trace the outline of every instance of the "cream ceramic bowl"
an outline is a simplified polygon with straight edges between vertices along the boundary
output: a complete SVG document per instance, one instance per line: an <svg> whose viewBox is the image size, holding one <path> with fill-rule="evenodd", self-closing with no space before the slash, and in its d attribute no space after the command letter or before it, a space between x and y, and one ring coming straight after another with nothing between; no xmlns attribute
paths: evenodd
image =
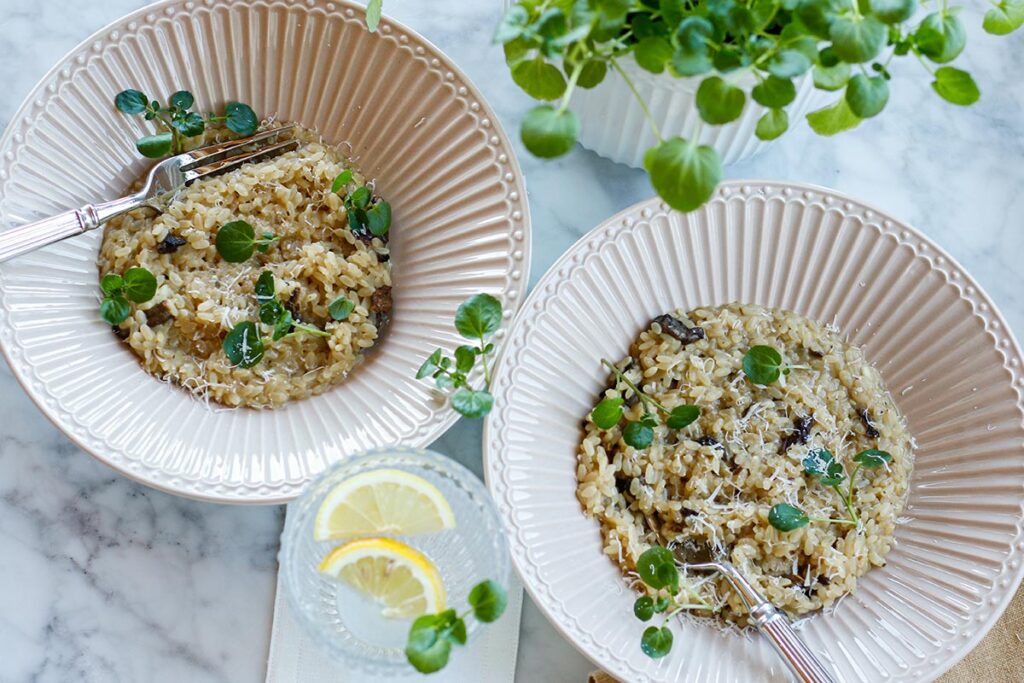
<svg viewBox="0 0 1024 683"><path fill-rule="evenodd" d="M824 189L780 183L725 182L706 206L684 216L651 199L604 222L573 246L541 279L516 318L494 381L495 407L485 429L485 473L509 536L513 561L531 595L556 627L593 661L623 681L748 683L791 680L765 639L723 632L680 619L673 625L675 644L669 657L651 661L638 647L645 624L631 617L634 596L611 561L604 557L597 522L584 517L575 495L575 469L581 422L607 379L599 358L620 358L652 317L673 309L740 301L787 308L832 323L878 367L918 444L908 503L885 568L871 570L836 610L809 618L801 629L806 642L848 683L932 680L968 652L997 620L1022 579L1024 548L1024 407L1021 351L995 306L960 265L920 232L866 205Z"/></svg>
<svg viewBox="0 0 1024 683"><path fill-rule="evenodd" d="M202 111L234 98L251 104L259 115L297 121L318 130L328 141L349 143L360 167L393 205L394 313L386 337L347 381L318 397L292 403L276 411L212 410L178 389L149 377L98 316L96 259L101 235L98 231L0 265L0 343L13 372L40 409L77 444L116 469L144 483L173 493L222 502L275 503L293 499L309 479L346 454L386 445L426 446L457 419L429 386L413 377L424 357L437 347L452 349L458 342L452 321L457 305L477 291L500 296L510 320L528 281L530 222L523 181L509 141L480 93L444 54L410 29L385 18L376 34L367 32L361 5L325 0L167 0L135 12L92 36L59 62L30 95L0 138L0 226L8 227L120 194L151 164L137 155L133 143L146 124L118 114L112 104L115 93L130 86L163 98L181 87L192 90Z"/></svg>

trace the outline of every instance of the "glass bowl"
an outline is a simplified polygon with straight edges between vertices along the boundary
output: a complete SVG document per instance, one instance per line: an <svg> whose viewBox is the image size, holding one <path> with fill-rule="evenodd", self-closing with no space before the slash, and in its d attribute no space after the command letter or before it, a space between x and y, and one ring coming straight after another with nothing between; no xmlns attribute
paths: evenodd
<svg viewBox="0 0 1024 683"><path fill-rule="evenodd" d="M437 487L449 502L456 518L456 528L438 533L414 536L379 534L406 543L426 555L439 570L447 595L447 606L461 612L466 609L468 593L474 585L489 578L507 588L509 577L509 556L501 525L492 501L482 482L472 472L446 456L420 449L393 447L374 450L340 461L321 474L288 509L279 558L286 598L295 616L309 636L333 659L368 673L385 674L412 670L405 657L404 648L411 622L382 617L379 605L357 594L341 581L320 573L317 566L326 554L349 538L318 542L313 535L314 520L325 495L339 483L357 474L383 468L399 469L422 477ZM467 618L468 638L472 640L480 625L476 620ZM454 649L454 658L462 648Z"/></svg>

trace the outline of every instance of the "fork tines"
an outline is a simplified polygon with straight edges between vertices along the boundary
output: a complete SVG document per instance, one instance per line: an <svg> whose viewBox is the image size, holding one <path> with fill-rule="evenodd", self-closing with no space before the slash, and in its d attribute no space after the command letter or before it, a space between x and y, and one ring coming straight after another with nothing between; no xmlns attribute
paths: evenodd
<svg viewBox="0 0 1024 683"><path fill-rule="evenodd" d="M298 140L290 140L269 144L262 144L275 138L282 133L292 129L295 125L289 125L261 132L249 137L193 150L186 155L180 168L184 174L186 183L190 183L198 178L227 171L246 163L265 159L297 148L300 144Z"/></svg>

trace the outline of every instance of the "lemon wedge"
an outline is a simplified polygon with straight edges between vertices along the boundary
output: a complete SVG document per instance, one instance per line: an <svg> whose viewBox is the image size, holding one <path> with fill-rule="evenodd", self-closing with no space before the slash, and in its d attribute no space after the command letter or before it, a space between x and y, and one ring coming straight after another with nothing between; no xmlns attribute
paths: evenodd
<svg viewBox="0 0 1024 683"><path fill-rule="evenodd" d="M446 594L439 572L426 556L406 544L388 538L365 538L348 542L334 549L320 562L319 571L345 582L358 591L373 598L385 606L381 613L387 618L410 619L444 610Z"/></svg>
<svg viewBox="0 0 1024 683"><path fill-rule="evenodd" d="M425 479L399 469L378 469L357 475L336 486L325 498L318 512L314 525L314 538L319 541L382 533L409 535L435 532L455 527L455 517L451 507L440 490Z"/></svg>

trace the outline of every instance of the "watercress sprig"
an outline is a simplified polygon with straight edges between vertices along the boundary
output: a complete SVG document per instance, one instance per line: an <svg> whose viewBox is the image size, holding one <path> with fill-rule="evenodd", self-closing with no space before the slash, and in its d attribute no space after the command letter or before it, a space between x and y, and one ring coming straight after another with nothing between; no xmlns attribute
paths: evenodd
<svg viewBox="0 0 1024 683"><path fill-rule="evenodd" d="M461 336L474 341L477 345L464 345L457 347L453 357L445 355L442 349L435 350L425 361L417 372L417 379L433 378L438 389L454 390L450 397L452 407L463 416L471 418L480 418L489 413L493 406L493 397L489 391L492 377L487 357L493 353L495 346L487 340L499 329L502 318L502 307L499 300L489 294L477 294L460 305L455 316L455 327ZM469 383L469 376L479 358L484 376L484 389L474 390Z"/></svg>
<svg viewBox="0 0 1024 683"><path fill-rule="evenodd" d="M622 432L623 439L629 446L639 449L648 447L653 440L654 430L658 423L657 416L665 416L665 426L671 429L682 429L697 420L702 412L699 406L686 404L669 409L644 392L613 364L604 358L600 361L621 381L627 385L644 404L645 410L640 419L635 421L628 421ZM598 428L606 431L618 425L623 418L625 400L621 398L609 398L600 401L591 412L590 418Z"/></svg>
<svg viewBox="0 0 1024 683"><path fill-rule="evenodd" d="M406 658L419 673L433 673L447 666L453 644L464 645L467 639L467 630L465 618L471 614L482 623L493 623L503 614L507 606L507 594L504 588L492 580L486 580L473 587L467 598L469 609L459 615L454 609L448 609L440 613L422 616L416 619L411 626L405 650Z"/></svg>
<svg viewBox="0 0 1024 683"><path fill-rule="evenodd" d="M218 230L215 240L216 250L224 260L233 263L239 263L247 261L255 252L266 253L271 245L282 238L268 231L263 232L259 238L256 237L255 228L244 220L235 220L225 224Z"/></svg>
<svg viewBox="0 0 1024 683"><path fill-rule="evenodd" d="M875 469L883 466L892 460L891 453L877 449L866 449L854 456L853 461L858 464L848 478L848 487L844 489L843 484L847 480L845 468L826 448L814 448L809 451L802 462L805 473L817 479L822 485L832 488L842 500L848 514L848 519L814 518L810 517L797 507L784 503L777 504L769 510L768 520L771 525L780 531L787 532L805 526L810 522L820 522L860 526L860 521L857 512L853 505L853 498L855 479L862 468Z"/></svg>
<svg viewBox="0 0 1024 683"><path fill-rule="evenodd" d="M343 197L343 203L346 210L349 226L353 233L364 238L371 236L382 237L387 234L391 226L392 218L391 204L381 199L374 198L369 188L365 186L359 186L350 193L346 192L347 186L352 180L354 176L353 171L345 169L333 181L331 191Z"/></svg>
<svg viewBox="0 0 1024 683"><path fill-rule="evenodd" d="M673 642L673 635L667 624L671 617L684 610L704 610L713 608L710 604L681 585L680 575L672 552L663 546L655 545L643 552L638 559L636 566L637 574L644 583L656 592L656 599L649 596L642 596L634 602L633 611L636 618L644 622L650 621L656 614L664 614L660 626L649 626L643 633L641 639L641 650L650 658L662 658L670 652Z"/></svg>
<svg viewBox="0 0 1024 683"><path fill-rule="evenodd" d="M785 378L794 369L809 369L807 365L794 365L785 363L781 354L773 347L762 345L758 345L749 349L744 356L742 363L744 372L750 381L759 385L768 385L780 380L785 386Z"/></svg>
<svg viewBox="0 0 1024 683"><path fill-rule="evenodd" d="M724 125L739 119L750 100L765 108L754 133L765 141L781 136L790 126L787 110L797 98L796 79L809 75L816 89L840 93L833 103L806 116L812 129L823 136L837 134L881 113L889 99L892 60L912 55L924 66L936 94L950 103L969 106L981 96L970 73L948 64L965 49L965 32L956 8L944 2L933 6L914 0L651 0L521 0L506 12L495 31L494 41L502 44L513 81L534 99L542 101L525 115L520 130L528 151L541 158L559 157L573 148L579 133L580 121L568 106L576 88L594 88L613 70L626 84L648 119L657 144L648 150L643 162L655 190L671 207L686 212L706 203L722 177L721 157L713 147L700 143L700 125L689 139L663 134L620 60L630 55L644 71L681 78L701 77L694 100L702 125ZM984 17L983 29L1001 36L1024 25L1024 0L992 0L993 6ZM743 71L754 75L750 87L737 84ZM918 21L915 12L919 4L929 11Z"/></svg>
<svg viewBox="0 0 1024 683"><path fill-rule="evenodd" d="M136 147L141 154L149 158L161 158L169 154L178 154L184 151L184 141L188 138L196 137L204 133L208 124L223 122L228 129L242 136L252 135L258 129L259 121L252 108L245 104L234 101L228 102L222 115L209 114L205 117L191 110L195 101L191 92L180 90L171 95L166 106L162 107L157 100L151 100L142 92L136 89L127 89L115 96L115 106L121 112L128 115L143 115L146 121L155 121L161 132L143 137L136 141Z"/></svg>
<svg viewBox="0 0 1024 683"><path fill-rule="evenodd" d="M132 303L141 304L149 301L156 295L157 283L155 276L147 269L140 267L134 267L126 270L123 276L113 273L109 273L103 277L100 284L104 297L100 306L100 314L104 321L113 326L118 326L130 316Z"/></svg>

